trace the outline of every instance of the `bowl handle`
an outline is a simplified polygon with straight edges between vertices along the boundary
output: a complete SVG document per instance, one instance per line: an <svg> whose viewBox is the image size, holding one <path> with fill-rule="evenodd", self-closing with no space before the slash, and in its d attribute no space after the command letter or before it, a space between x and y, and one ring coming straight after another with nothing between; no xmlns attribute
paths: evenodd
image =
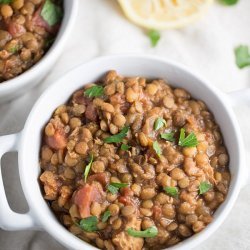
<svg viewBox="0 0 250 250"><path fill-rule="evenodd" d="M250 88L245 88L247 89L243 89L235 91L232 92L227 95L228 98L227 98L232 107L236 107L242 105L249 105L250 107ZM247 163L245 166L244 177L244 179L242 183L242 185L243 187L248 184L249 180L250 172L249 174L249 170L247 167Z"/></svg>
<svg viewBox="0 0 250 250"><path fill-rule="evenodd" d="M17 151L18 140L20 135L18 134L10 134L12 135L1 136L0 139L0 195L1 199L0 206L0 228L11 231L17 230L28 229L32 229L39 228L39 226L35 223L35 219L32 215L31 211L28 212L24 214L17 213L12 210L9 205L7 199L3 183L1 167L1 158L6 152Z"/></svg>

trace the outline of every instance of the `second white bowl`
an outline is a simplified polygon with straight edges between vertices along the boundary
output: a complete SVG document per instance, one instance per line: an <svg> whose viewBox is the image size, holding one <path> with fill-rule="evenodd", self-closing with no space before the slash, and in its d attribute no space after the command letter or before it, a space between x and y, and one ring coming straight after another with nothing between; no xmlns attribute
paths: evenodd
<svg viewBox="0 0 250 250"><path fill-rule="evenodd" d="M75 20L77 15L78 0L64 0L64 15L62 23L60 29L59 33L58 33L55 41L52 46L39 62L23 73L16 77L12 79L0 83L0 103L8 101L24 93L27 93L28 90L38 84L52 68L58 58L63 51L64 46L69 36Z"/></svg>

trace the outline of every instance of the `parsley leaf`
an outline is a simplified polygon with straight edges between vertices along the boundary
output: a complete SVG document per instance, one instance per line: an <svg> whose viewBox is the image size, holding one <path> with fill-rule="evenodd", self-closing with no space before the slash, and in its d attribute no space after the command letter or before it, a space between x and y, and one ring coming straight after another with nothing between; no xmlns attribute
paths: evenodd
<svg viewBox="0 0 250 250"><path fill-rule="evenodd" d="M150 37L152 47L155 47L160 39L160 35L159 31L155 30L150 30L148 33L149 39Z"/></svg>
<svg viewBox="0 0 250 250"><path fill-rule="evenodd" d="M0 4L8 4L12 3L13 0L0 0Z"/></svg>
<svg viewBox="0 0 250 250"><path fill-rule="evenodd" d="M98 220L96 216L91 216L80 220L79 227L85 231L90 232L96 231L98 230L97 226Z"/></svg>
<svg viewBox="0 0 250 250"><path fill-rule="evenodd" d="M112 192L110 193L114 194L118 193L119 189L125 187L129 186L128 185L127 183L110 183L107 188L109 192Z"/></svg>
<svg viewBox="0 0 250 250"><path fill-rule="evenodd" d="M233 5L237 3L239 1L237 0L220 0L221 3L225 5Z"/></svg>
<svg viewBox="0 0 250 250"><path fill-rule="evenodd" d="M91 154L89 163L88 164L85 168L84 175L84 179L86 183L87 179L89 172L90 171L93 160L93 155Z"/></svg>
<svg viewBox="0 0 250 250"><path fill-rule="evenodd" d="M121 132L115 135L113 135L104 139L104 142L107 143L117 143L122 142L122 140L126 137L129 130L129 126L126 126L120 131Z"/></svg>
<svg viewBox="0 0 250 250"><path fill-rule="evenodd" d="M84 95L90 97L90 98L94 97L98 97L103 96L104 92L104 88L102 86L98 86L97 85L93 86L89 88L84 91Z"/></svg>
<svg viewBox="0 0 250 250"><path fill-rule="evenodd" d="M18 52L21 47L18 45L15 46L8 49L9 52L15 54L17 52Z"/></svg>
<svg viewBox="0 0 250 250"><path fill-rule="evenodd" d="M161 148L158 142L156 140L153 144L153 148L157 155L159 156L163 153L162 152Z"/></svg>
<svg viewBox="0 0 250 250"><path fill-rule="evenodd" d="M175 141L174 134L174 132L169 132L171 133L163 133L160 135L162 139L164 139L168 141L173 142Z"/></svg>
<svg viewBox="0 0 250 250"><path fill-rule="evenodd" d="M158 117L154 123L154 130L158 130L164 126L165 125L166 127L166 122L163 118L159 117L159 119Z"/></svg>
<svg viewBox="0 0 250 250"><path fill-rule="evenodd" d="M178 189L175 187L164 187L164 189L169 196L176 198L178 197Z"/></svg>
<svg viewBox="0 0 250 250"><path fill-rule="evenodd" d="M106 211L105 211L103 215L102 220L103 223L107 222L107 221L111 215L110 211L108 210Z"/></svg>
<svg viewBox="0 0 250 250"><path fill-rule="evenodd" d="M131 147L132 146L130 146L126 144L122 144L121 146L121 150L126 151Z"/></svg>
<svg viewBox="0 0 250 250"><path fill-rule="evenodd" d="M248 46L246 46L242 45L235 48L235 54L236 62L237 66L241 69L245 67L250 66L250 50Z"/></svg>
<svg viewBox="0 0 250 250"><path fill-rule="evenodd" d="M199 186L199 194L203 194L207 192L212 188L212 184L209 184L211 183L204 181L206 182L201 182Z"/></svg>
<svg viewBox="0 0 250 250"><path fill-rule="evenodd" d="M110 193L115 194L117 194L119 190L120 189L111 185L108 185L107 189Z"/></svg>
<svg viewBox="0 0 250 250"><path fill-rule="evenodd" d="M178 145L184 147L193 147L198 145L198 141L196 136L193 132L191 133L186 137L185 136L185 130L186 129L182 128L181 127L180 134Z"/></svg>
<svg viewBox="0 0 250 250"><path fill-rule="evenodd" d="M132 228L128 228L127 231L127 232L130 236L137 237L146 238L153 237L157 236L158 232L158 231L157 227L153 226L151 227L150 227L143 231L138 231Z"/></svg>
<svg viewBox="0 0 250 250"><path fill-rule="evenodd" d="M62 10L62 9L50 0L46 0L42 8L41 15L43 19L47 22L49 26L52 26L56 24L61 20L63 15Z"/></svg>

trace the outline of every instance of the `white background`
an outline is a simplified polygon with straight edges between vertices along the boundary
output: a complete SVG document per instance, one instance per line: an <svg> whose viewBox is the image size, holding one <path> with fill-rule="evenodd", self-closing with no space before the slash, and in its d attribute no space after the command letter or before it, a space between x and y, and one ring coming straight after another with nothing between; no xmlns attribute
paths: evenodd
<svg viewBox="0 0 250 250"><path fill-rule="evenodd" d="M0 135L12 133L19 131L23 128L26 119L33 105L43 90L57 78L76 65L101 55L125 53L152 54L181 62L204 76L215 86L226 92L243 88L250 87L250 69L239 70L235 65L233 49L240 44L250 44L250 0L241 0L236 6L226 7L216 3L202 20L184 29L167 31L162 32L161 39L156 48L151 48L149 40L144 31L127 21L123 16L115 0L80 0L79 13L75 27L62 55L46 79L37 87L25 95L8 104L0 105ZM250 182L243 188L233 209L224 223L215 234L195 250L206 250L210 249L217 250L245 250L250 249ZM26 231L18 232L10 232L0 231L0 250L22 250L26 249L39 250L51 249L56 250L65 248L60 245L45 232ZM17 170L17 156L14 152L4 156L2 161L5 186L11 205L15 211L23 212L28 209L22 193ZM235 110L241 127L248 155L250 151L250 107L242 106Z"/></svg>

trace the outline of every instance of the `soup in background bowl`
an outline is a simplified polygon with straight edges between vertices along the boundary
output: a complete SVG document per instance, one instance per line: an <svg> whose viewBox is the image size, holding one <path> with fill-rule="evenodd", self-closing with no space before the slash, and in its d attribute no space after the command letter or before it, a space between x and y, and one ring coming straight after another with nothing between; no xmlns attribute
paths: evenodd
<svg viewBox="0 0 250 250"><path fill-rule="evenodd" d="M42 0L10 0L6 1L1 1L0 8L0 98L0 104L15 98L20 95L27 92L28 90L38 84L53 67L57 59L63 50L65 44L72 28L77 15L78 0Z"/></svg>
<svg viewBox="0 0 250 250"><path fill-rule="evenodd" d="M44 0L46 1L38 0L10 0L0 4L0 11L1 15L0 20L0 83L15 77L27 70L40 60L53 43L59 29L63 15L63 2L60 0Z"/></svg>

